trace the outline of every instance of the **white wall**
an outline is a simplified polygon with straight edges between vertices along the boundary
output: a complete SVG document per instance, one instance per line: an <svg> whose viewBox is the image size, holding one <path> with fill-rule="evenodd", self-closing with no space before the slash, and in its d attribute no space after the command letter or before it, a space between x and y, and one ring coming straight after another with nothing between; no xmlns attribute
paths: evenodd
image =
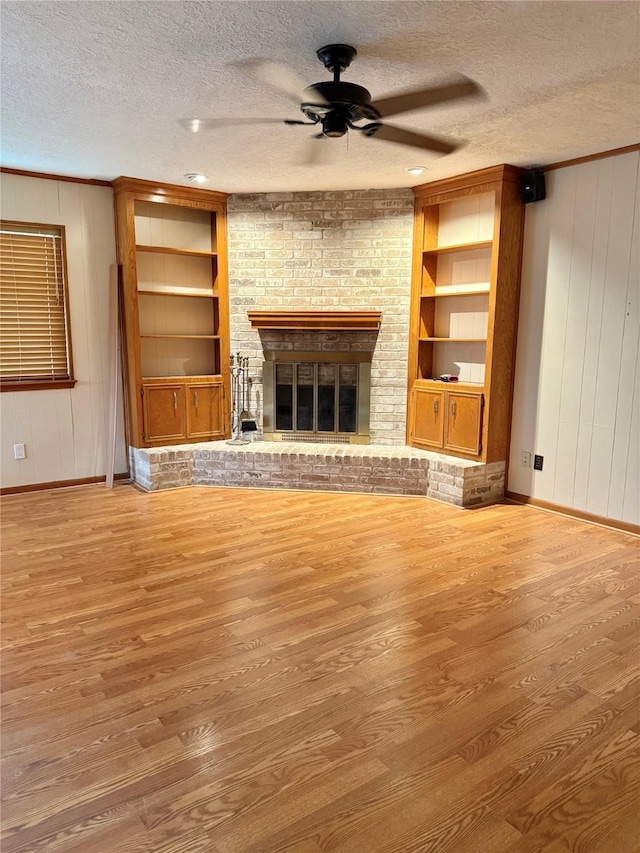
<svg viewBox="0 0 640 853"><path fill-rule="evenodd" d="M109 270L116 257L112 190L105 187L2 173L1 178L2 217L8 219L66 226L70 313L74 371L77 382L74 388L37 391L3 392L0 396L1 433L0 444L1 482L3 488L25 485L104 476L106 471L105 435L108 421L109 379ZM122 402L120 398L117 437L116 472L126 472ZM14 461L13 443L26 444L27 459Z"/></svg>
<svg viewBox="0 0 640 853"><path fill-rule="evenodd" d="M635 152L547 172L547 199L527 207L508 491L629 523L639 523L640 369L638 357L640 276L639 152ZM521 451L543 454L544 468L540 473L521 466Z"/></svg>

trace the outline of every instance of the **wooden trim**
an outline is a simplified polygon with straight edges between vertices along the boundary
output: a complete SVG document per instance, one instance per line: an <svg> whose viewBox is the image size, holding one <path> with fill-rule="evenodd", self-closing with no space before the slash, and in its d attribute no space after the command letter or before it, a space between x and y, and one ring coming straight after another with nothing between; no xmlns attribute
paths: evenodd
<svg viewBox="0 0 640 853"><path fill-rule="evenodd" d="M115 474L115 464L117 445L118 387L119 320L118 314L119 284L121 269L119 264L113 262L110 266L109 287L109 334L108 338L110 351L109 356L109 397L107 439L106 445L107 455L107 465L106 482L107 488L112 488Z"/></svg>
<svg viewBox="0 0 640 853"><path fill-rule="evenodd" d="M412 188L416 198L423 200L432 196L451 192L468 191L480 188L482 192L489 192L494 188L488 185L485 190L484 185L497 184L506 181L513 181L519 184L521 175L524 170L518 167L506 164L492 167L441 180L416 186Z"/></svg>
<svg viewBox="0 0 640 853"><path fill-rule="evenodd" d="M606 158L640 150L640 142L619 148L584 156L539 167L541 171L545 172Z"/></svg>
<svg viewBox="0 0 640 853"><path fill-rule="evenodd" d="M483 393L484 389L484 383L454 382L446 382L432 378L428 379L416 379L413 388L424 390L438 390L454 392L457 391L463 391L473 393Z"/></svg>
<svg viewBox="0 0 640 853"><path fill-rule="evenodd" d="M210 374L206 375L171 376L149 377L141 377L145 386L158 384L162 385L171 384L196 384L200 383L207 384L223 384L224 378L222 374Z"/></svg>
<svg viewBox="0 0 640 853"><path fill-rule="evenodd" d="M8 381L0 383L0 392L34 391L53 390L72 388L77 384L77 380L71 378L48 381L40 380Z"/></svg>
<svg viewBox="0 0 640 853"><path fill-rule="evenodd" d="M156 197L154 201L163 201L157 196L169 197L173 200L181 197L192 200L198 200L209 202L225 203L229 194L217 191L200 188L149 181L125 176L120 176L110 183L115 193L128 192L147 194ZM172 202L167 198L168 203Z"/></svg>
<svg viewBox="0 0 640 853"><path fill-rule="evenodd" d="M29 177L52 180L107 187L112 187L111 181L82 178L56 174L36 172L32 171L0 166L0 173L12 174L25 177Z"/></svg>
<svg viewBox="0 0 640 853"><path fill-rule="evenodd" d="M29 492L55 489L86 485L106 482L106 476L97 476L93 477L34 484L28 484L12 487L0 488L0 495L8 495ZM121 473L114 476L114 480L129 480L129 473Z"/></svg>
<svg viewBox="0 0 640 853"><path fill-rule="evenodd" d="M261 329L320 330L322 331L342 330L378 331L383 313L374 311L251 311L247 312L251 327Z"/></svg>
<svg viewBox="0 0 640 853"><path fill-rule="evenodd" d="M75 381L73 361L72 330L72 322L70 306L70 289L67 258L67 247L66 226L59 225L62 235L61 247L64 279L63 284L63 293L65 304L65 328L67 340L67 364L69 372L69 381L75 385Z"/></svg>
<svg viewBox="0 0 640 853"><path fill-rule="evenodd" d="M626 522L601 516L587 512L559 505L553 503L517 493L506 491L505 498L517 503L531 506L543 510L557 513L561 515L573 517L585 521L636 535L640 535L640 525L636 525Z"/></svg>

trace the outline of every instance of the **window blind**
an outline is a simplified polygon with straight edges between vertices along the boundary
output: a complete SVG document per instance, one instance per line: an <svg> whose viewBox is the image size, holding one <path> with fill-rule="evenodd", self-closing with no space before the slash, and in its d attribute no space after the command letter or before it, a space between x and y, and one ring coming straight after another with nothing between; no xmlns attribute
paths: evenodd
<svg viewBox="0 0 640 853"><path fill-rule="evenodd" d="M0 381L5 382L37 382L71 379L67 322L63 231L61 227L27 225L3 222L0 227Z"/></svg>

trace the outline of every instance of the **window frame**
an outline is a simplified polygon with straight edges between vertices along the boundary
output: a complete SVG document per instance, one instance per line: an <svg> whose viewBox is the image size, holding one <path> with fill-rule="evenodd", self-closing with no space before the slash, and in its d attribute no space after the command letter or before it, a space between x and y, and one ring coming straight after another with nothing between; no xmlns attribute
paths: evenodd
<svg viewBox="0 0 640 853"><path fill-rule="evenodd" d="M23 379L3 379L0 375L0 392L28 391L73 388L77 381L74 377L70 310L66 242L66 229L64 225L35 222L19 221L6 218L1 218L0 223L0 230L8 226L17 229L21 228L47 230L55 230L60 232L62 266L62 286L64 302L64 314L67 357L68 377L56 379L35 378Z"/></svg>

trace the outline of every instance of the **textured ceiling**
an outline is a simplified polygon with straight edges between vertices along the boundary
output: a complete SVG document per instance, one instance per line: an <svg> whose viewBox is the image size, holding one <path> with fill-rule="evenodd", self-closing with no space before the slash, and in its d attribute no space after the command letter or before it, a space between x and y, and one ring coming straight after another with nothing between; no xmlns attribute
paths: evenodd
<svg viewBox="0 0 640 853"><path fill-rule="evenodd" d="M101 2L30 2L2 0L2 162L3 166L82 177L111 179L121 175L185 184L184 173L200 172L210 177L207 187L228 192L364 188L409 186L504 162L525 166L545 164L632 144L640 139L639 10L638 2L399 2L331 2L324 0L181 2ZM178 122L188 117L302 117L293 102L241 67L248 58L268 58L287 65L309 84L330 78L315 55L316 49L332 41L354 44L359 54L343 79L368 87L374 99L397 89L438 82L462 72L486 89L487 100L437 106L397 116L393 122L409 129L468 141L463 148L445 157L357 135L323 141L323 162L311 167L302 165L311 128L277 125L228 127L197 134L187 133ZM403 170L413 164L427 167L423 175L413 178Z"/></svg>

